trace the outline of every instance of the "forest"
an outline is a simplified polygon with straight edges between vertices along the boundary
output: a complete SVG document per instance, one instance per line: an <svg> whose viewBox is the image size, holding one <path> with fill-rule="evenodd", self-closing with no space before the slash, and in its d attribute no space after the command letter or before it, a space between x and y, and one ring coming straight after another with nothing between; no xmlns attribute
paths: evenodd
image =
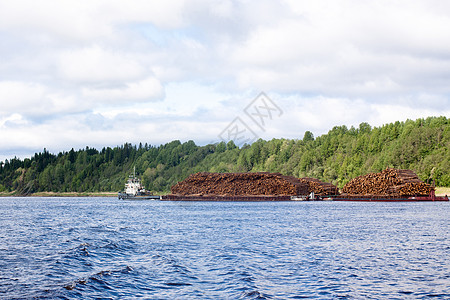
<svg viewBox="0 0 450 300"><path fill-rule="evenodd" d="M89 147L52 154L45 149L30 158L21 159L13 158L0 163L0 192L14 192L19 196L39 192L108 192L122 190L127 179L134 167L146 188L156 193L167 193L171 186L184 179L190 174L202 171L213 172L255 172L262 171L277 172L298 177L313 177L327 182L331 182L341 187L354 177L372 172L378 172L388 167L414 170L422 180L430 182L435 181L436 186L450 187L450 119L443 117L428 117L428 118L391 123L378 127L373 127L367 123L362 123L357 127L336 126L327 133L315 138L310 131L300 134L298 139L274 139L267 141L260 139L250 145L245 145L239 148L232 141L198 146L192 141L182 142L176 140L163 145L153 146L147 143L136 145L128 143L113 148L105 147L100 150Z"/></svg>

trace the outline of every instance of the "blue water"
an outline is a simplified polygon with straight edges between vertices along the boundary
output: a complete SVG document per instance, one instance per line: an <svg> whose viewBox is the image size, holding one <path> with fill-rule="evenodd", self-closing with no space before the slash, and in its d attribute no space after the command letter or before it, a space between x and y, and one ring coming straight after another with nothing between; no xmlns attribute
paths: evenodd
<svg viewBox="0 0 450 300"><path fill-rule="evenodd" d="M260 202L256 203L121 201L114 198L0 198L0 299L56 298L69 299L133 299L137 298L158 299L292 299L306 298L329 299L419 299L423 298L450 299L450 203L376 203L328 202Z"/></svg>

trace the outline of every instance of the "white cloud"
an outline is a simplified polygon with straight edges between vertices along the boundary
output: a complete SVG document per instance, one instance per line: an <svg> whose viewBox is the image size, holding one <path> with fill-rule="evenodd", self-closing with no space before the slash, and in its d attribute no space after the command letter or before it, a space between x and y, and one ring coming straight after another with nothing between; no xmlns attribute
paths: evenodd
<svg viewBox="0 0 450 300"><path fill-rule="evenodd" d="M29 106L36 104L45 94L45 89L42 85L34 83L27 83L12 81L0 81L0 114L18 111L29 108Z"/></svg>
<svg viewBox="0 0 450 300"><path fill-rule="evenodd" d="M429 116L450 116L450 106L440 108L440 109L420 107L409 107L405 105L394 104L371 104L371 111L374 113L365 121L372 125L377 126L397 121L404 121L408 119L414 120L418 118L421 118Z"/></svg>
<svg viewBox="0 0 450 300"><path fill-rule="evenodd" d="M82 90L84 98L110 102L108 103L123 103L129 101L129 102L154 101L162 98L164 94L163 88L160 82L155 77L150 77L137 82L125 83L124 87L104 88L83 88Z"/></svg>
<svg viewBox="0 0 450 300"><path fill-rule="evenodd" d="M69 0L62 0L57 2L46 0L42 1L22 0L15 1L1 1L0 6L0 28L17 32L36 33L54 36L65 41L78 42L93 41L100 38L115 39L115 26L132 22L149 22L165 28L179 27L183 23L182 10L186 1L170 0L162 2L153 2L142 0L135 0L131 3L126 1L95 0L74 2Z"/></svg>
<svg viewBox="0 0 450 300"><path fill-rule="evenodd" d="M9 127L16 127L20 126L23 127L30 124L23 118L23 116L17 113L15 113L11 115L3 118L0 118L0 129L3 129Z"/></svg>
<svg viewBox="0 0 450 300"><path fill-rule="evenodd" d="M375 103L362 99L351 100L346 98L335 98L319 96L315 97L285 96L278 94L272 94L271 98L283 111L283 116L271 120L267 120L266 132L257 132L262 138L269 139L275 136L289 138L302 138L305 131L309 130L313 132L315 136L325 134L335 126L342 125L353 126L358 127L360 123L367 122L373 126L381 126L387 123L431 116L450 116L450 106L410 106L402 99L400 104L394 103ZM257 128L252 127L256 132ZM424 99L429 99L426 95Z"/></svg>
<svg viewBox="0 0 450 300"><path fill-rule="evenodd" d="M83 111L87 109L86 104L75 97L75 95L65 94L59 90L55 90L51 88L38 83L28 82L8 81L0 82L0 117L3 116L13 115L18 113L25 118L37 119L51 117L57 114L69 114Z"/></svg>
<svg viewBox="0 0 450 300"><path fill-rule="evenodd" d="M124 54L105 50L98 46L66 51L61 54L59 64L62 76L70 80L86 83L102 83L119 82L132 79L137 79L145 74L144 68L134 59Z"/></svg>

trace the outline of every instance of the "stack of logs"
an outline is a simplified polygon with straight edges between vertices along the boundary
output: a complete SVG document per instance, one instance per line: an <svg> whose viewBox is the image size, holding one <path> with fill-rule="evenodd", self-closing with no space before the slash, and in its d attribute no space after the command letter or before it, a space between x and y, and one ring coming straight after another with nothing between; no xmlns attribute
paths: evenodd
<svg viewBox="0 0 450 300"><path fill-rule="evenodd" d="M300 181L308 185L308 193L314 192L315 195L320 196L325 196L338 195L339 193L337 186L334 185L330 183L323 182L315 178L299 178Z"/></svg>
<svg viewBox="0 0 450 300"><path fill-rule="evenodd" d="M290 176L285 176L278 173L259 172L257 173L213 173L202 172L191 175L183 181L182 181L171 187L171 193L181 195L195 195L202 196L211 195L234 196L267 195L278 195L276 196L288 195L292 196L299 195L304 195L308 194L308 188L307 184L300 182L297 178Z"/></svg>
<svg viewBox="0 0 450 300"><path fill-rule="evenodd" d="M402 196L412 196L429 195L434 188L428 184L422 182L414 172L410 170L405 170L388 168L379 173L372 173L354 178L343 187L343 193L348 195L381 196L391 196L395 197Z"/></svg>

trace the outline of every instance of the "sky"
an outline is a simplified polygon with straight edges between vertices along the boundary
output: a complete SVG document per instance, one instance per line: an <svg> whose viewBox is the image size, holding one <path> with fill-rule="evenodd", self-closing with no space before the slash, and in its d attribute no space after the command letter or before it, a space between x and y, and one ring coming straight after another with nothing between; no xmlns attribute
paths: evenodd
<svg viewBox="0 0 450 300"><path fill-rule="evenodd" d="M138 0L41 1L29 0L0 1L0 161L14 157L24 158L46 149L53 153L73 149L113 147L125 143L159 145L178 139L183 142L192 140L199 145L235 139L238 145L259 138L267 139L280 138L301 139L307 129L318 137L338 125L357 126L363 121L377 127L390 122L434 116L450 116L450 2L429 0L423 1L365 1L357 0L309 1L287 0L283 1L171 0L160 1Z"/></svg>

